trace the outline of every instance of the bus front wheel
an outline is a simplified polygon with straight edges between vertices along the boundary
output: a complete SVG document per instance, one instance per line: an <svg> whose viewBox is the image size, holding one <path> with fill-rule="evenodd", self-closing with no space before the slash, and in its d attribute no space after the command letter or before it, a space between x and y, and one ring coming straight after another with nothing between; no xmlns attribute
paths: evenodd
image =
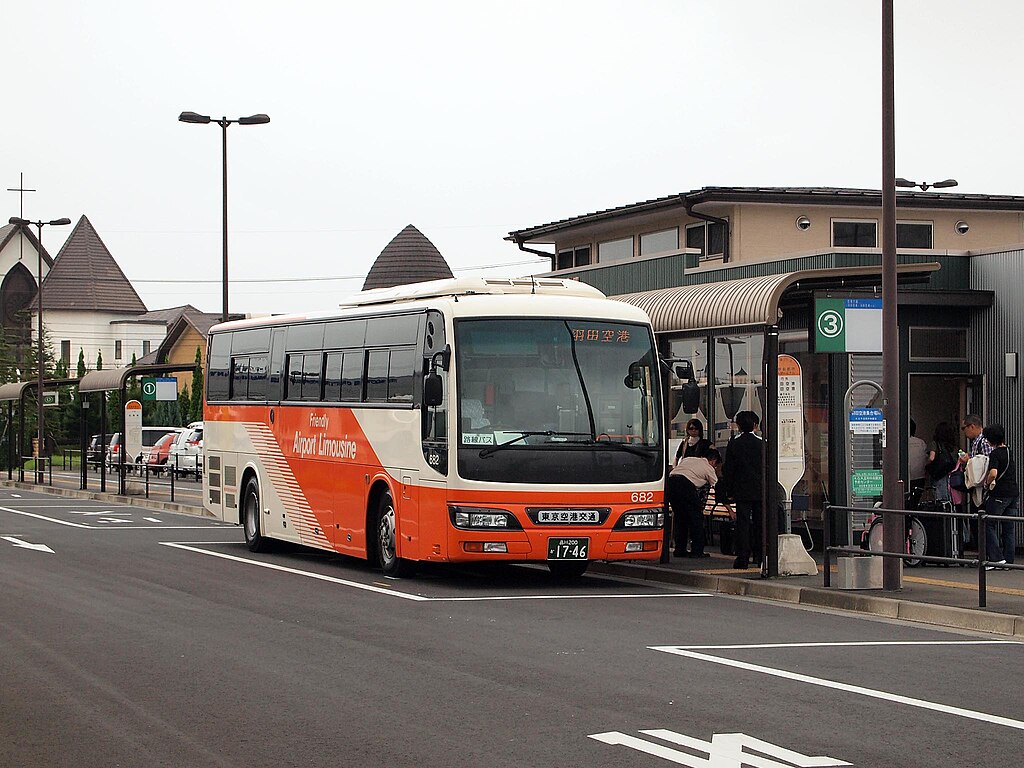
<svg viewBox="0 0 1024 768"><path fill-rule="evenodd" d="M379 501L376 519L376 541L377 557L384 575L399 578L411 575L415 569L413 563L397 556L397 522L394 502L390 491L384 491Z"/></svg>
<svg viewBox="0 0 1024 768"><path fill-rule="evenodd" d="M261 534L260 515L260 499L258 482L254 476L247 483L243 497L242 513L243 517L243 525L246 544L249 550L253 552L264 552L269 550L270 546L269 540Z"/></svg>

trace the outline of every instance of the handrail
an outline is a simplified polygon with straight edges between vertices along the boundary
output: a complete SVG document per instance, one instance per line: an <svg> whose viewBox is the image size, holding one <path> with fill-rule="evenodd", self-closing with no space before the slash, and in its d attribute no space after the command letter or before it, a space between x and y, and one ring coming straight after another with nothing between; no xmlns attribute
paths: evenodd
<svg viewBox="0 0 1024 768"><path fill-rule="evenodd" d="M877 552L851 546L835 546L831 545L832 513L864 512L864 508L826 504L823 508L823 586L829 588L831 584L832 553L857 556L873 556L934 563L977 567L978 574L979 607L984 608L987 602L986 585L986 566L997 565L1001 568L1024 571L1024 564L997 563L986 559L986 522L990 520L1020 523L1023 518L1016 516L986 514L983 507L976 513L954 512L941 512L929 510L901 510L873 508L871 512L882 515L893 514L904 516L975 520L978 544L978 558L952 558L923 554L922 555L881 551Z"/></svg>

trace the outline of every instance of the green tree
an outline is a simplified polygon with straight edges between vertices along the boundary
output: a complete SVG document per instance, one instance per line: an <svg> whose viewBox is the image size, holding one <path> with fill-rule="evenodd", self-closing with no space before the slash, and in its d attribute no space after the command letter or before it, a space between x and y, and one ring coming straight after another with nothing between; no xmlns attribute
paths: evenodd
<svg viewBox="0 0 1024 768"><path fill-rule="evenodd" d="M203 372L201 350L198 345L195 354L195 363L193 371L190 414L192 421L199 421L203 419L203 403L204 399L203 382Z"/></svg>
<svg viewBox="0 0 1024 768"><path fill-rule="evenodd" d="M190 395L189 386L186 382L179 391L177 404L179 411L179 421L175 423L178 426L184 426L190 421L191 409L191 400Z"/></svg>
<svg viewBox="0 0 1024 768"><path fill-rule="evenodd" d="M79 379L85 375L87 371L84 355L84 349L80 347L80 353L76 370L76 374Z"/></svg>
<svg viewBox="0 0 1024 768"><path fill-rule="evenodd" d="M95 370L100 371L98 370L103 370L102 350L99 350L97 356Z"/></svg>

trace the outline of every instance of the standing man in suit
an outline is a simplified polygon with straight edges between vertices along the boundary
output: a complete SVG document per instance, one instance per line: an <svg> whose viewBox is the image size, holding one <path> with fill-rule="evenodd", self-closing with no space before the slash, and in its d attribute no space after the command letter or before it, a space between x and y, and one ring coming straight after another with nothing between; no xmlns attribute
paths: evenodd
<svg viewBox="0 0 1024 768"><path fill-rule="evenodd" d="M735 501L736 515L736 558L732 566L737 569L748 569L752 555L755 563L759 564L761 560L762 538L762 439L753 432L759 425L759 417L753 411L741 411L734 417L740 433L729 442L723 467L723 482L730 498Z"/></svg>

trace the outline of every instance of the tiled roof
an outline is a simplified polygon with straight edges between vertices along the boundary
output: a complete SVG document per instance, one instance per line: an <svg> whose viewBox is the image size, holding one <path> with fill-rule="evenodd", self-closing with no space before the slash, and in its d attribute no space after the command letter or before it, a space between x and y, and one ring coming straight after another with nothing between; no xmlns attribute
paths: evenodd
<svg viewBox="0 0 1024 768"><path fill-rule="evenodd" d="M415 227L410 224L403 229L383 250L372 265L362 287L362 291L454 277L450 267L435 246Z"/></svg>
<svg viewBox="0 0 1024 768"><path fill-rule="evenodd" d="M505 240L524 242L580 225L618 217L651 212L656 210L710 202L727 203L766 203L859 206L881 206L881 190L823 187L705 187L700 189L634 203L567 218L520 230L511 231ZM946 192L924 192L897 190L898 207L1007 211L1024 211L1024 197L1007 195L961 194Z"/></svg>
<svg viewBox="0 0 1024 768"><path fill-rule="evenodd" d="M203 313L188 304L177 319L169 325L167 334L155 351L149 354L155 355L154 362L161 361L166 361L168 355L183 333L190 327L196 330L204 339L209 337L210 328L220 322L221 317L220 313ZM231 316L234 320L242 316Z"/></svg>
<svg viewBox="0 0 1024 768"><path fill-rule="evenodd" d="M145 313L147 308L110 253L87 217L83 215L61 249L43 283L43 296L44 310L62 309L66 310L105 311L131 313Z"/></svg>

